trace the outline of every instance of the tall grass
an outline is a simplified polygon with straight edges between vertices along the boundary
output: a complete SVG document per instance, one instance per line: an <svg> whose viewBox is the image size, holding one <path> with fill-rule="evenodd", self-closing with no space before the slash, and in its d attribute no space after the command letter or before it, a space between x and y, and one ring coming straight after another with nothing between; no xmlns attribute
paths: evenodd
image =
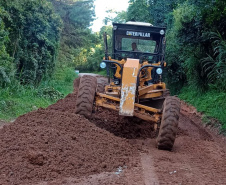
<svg viewBox="0 0 226 185"><path fill-rule="evenodd" d="M52 79L48 81L42 82L40 86L36 88L33 86L25 86L21 85L18 81L14 80L9 86L0 90L0 119L8 121L12 120L21 115L41 107L44 108L56 102L57 100L62 98L68 94L73 91L73 81L76 77L74 70L66 67L65 69L59 68L54 74Z"/></svg>
<svg viewBox="0 0 226 185"><path fill-rule="evenodd" d="M213 52L213 56L209 55L206 58L202 59L203 69L203 70L207 75L207 79L208 77L209 84L216 84L217 82L217 86L221 89L219 90L226 90L226 40L222 37L220 33L211 32L210 34L210 38L212 41Z"/></svg>
<svg viewBox="0 0 226 185"><path fill-rule="evenodd" d="M213 89L203 93L199 91L197 91L193 88L189 87L184 87L182 90L180 95L179 96L179 97L192 105L196 107L199 112L203 112L206 116L209 116L215 118L221 122L222 126L222 130L225 134L226 132L226 92L222 91L223 92L216 91L218 90L213 90Z"/></svg>

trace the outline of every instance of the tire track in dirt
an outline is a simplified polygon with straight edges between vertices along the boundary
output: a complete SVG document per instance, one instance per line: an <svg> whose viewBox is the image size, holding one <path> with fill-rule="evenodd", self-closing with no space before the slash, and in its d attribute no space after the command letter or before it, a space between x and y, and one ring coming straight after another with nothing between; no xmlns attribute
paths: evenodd
<svg viewBox="0 0 226 185"><path fill-rule="evenodd" d="M157 175L155 173L154 164L152 156L151 157L150 153L140 153L141 157L142 170L143 172L144 177L144 181L145 185L149 185L158 184L159 182Z"/></svg>

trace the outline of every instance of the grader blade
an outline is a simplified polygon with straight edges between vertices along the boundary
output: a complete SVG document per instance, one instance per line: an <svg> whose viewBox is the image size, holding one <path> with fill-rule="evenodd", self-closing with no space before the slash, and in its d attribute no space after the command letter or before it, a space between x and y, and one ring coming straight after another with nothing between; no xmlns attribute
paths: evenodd
<svg viewBox="0 0 226 185"><path fill-rule="evenodd" d="M120 102L120 106L119 115L128 116L133 116L134 114L134 106L136 93L137 75L139 67L139 60L137 59L132 59L128 58L126 63L124 64L122 81L121 96Z"/></svg>

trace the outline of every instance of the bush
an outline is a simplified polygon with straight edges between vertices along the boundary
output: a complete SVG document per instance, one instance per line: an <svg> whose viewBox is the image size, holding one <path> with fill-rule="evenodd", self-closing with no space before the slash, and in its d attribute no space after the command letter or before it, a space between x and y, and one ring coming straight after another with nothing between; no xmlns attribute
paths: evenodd
<svg viewBox="0 0 226 185"><path fill-rule="evenodd" d="M5 29L5 25L1 17L6 16L7 16L7 12L5 12L0 6L0 87L4 87L9 84L10 84L12 76L14 75L14 67L12 63L12 59L9 55L6 50L6 46L5 46L8 41L8 33Z"/></svg>
<svg viewBox="0 0 226 185"><path fill-rule="evenodd" d="M223 92L219 92L215 90L210 90L207 92L200 92L195 89L191 87L184 87L182 90L180 95L178 96L182 99L191 104L197 108L197 111L202 112L207 116L209 116L218 119L222 124L222 131L226 133L226 93L222 91Z"/></svg>
<svg viewBox="0 0 226 185"><path fill-rule="evenodd" d="M63 94L58 91L52 87L45 87L47 88L42 88L38 90L38 95L39 97L43 97L47 99L56 100L60 99L64 97Z"/></svg>
<svg viewBox="0 0 226 185"><path fill-rule="evenodd" d="M54 103L58 100L64 97L73 91L73 80L77 77L73 69L66 67L64 68L57 68L56 72L53 74L53 78L51 80L42 82L39 87L35 88L34 86L30 85L22 85L17 81L15 80L9 85L0 91L0 119L7 120L11 120L17 117L30 111L35 110L41 107L44 108Z"/></svg>

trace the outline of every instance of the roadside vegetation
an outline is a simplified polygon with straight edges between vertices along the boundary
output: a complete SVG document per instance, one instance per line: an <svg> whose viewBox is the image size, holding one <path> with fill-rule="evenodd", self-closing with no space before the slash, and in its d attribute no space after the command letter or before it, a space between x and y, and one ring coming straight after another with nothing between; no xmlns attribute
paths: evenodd
<svg viewBox="0 0 226 185"><path fill-rule="evenodd" d="M90 23L93 19L94 12L92 0L83 2L82 0L74 1L40 0L36 1L30 0L12 1L2 0L0 3L0 119L9 121L17 117L30 111L35 110L41 107L46 107L64 97L68 94L73 91L73 81L76 77L75 71L75 59L78 55L80 50L89 49L91 44L96 37L89 29Z"/></svg>
<svg viewBox="0 0 226 185"><path fill-rule="evenodd" d="M33 85L22 85L16 80L8 86L0 90L0 120L11 121L19 116L31 111L36 110L41 107L45 108L54 103L58 100L64 98L65 96L73 91L73 80L77 77L73 69L67 67L61 70L57 69L53 76L50 80L42 81L38 87L34 87Z"/></svg>
<svg viewBox="0 0 226 185"><path fill-rule="evenodd" d="M203 121L207 124L211 124L213 127L213 123L210 118L214 118L218 120L221 124L222 122L222 130L221 128L222 133L226 133L226 106L226 102L225 93L223 90L222 92L218 92L215 90L210 90L204 93L194 91L193 88L189 87L184 87L179 95L180 99L184 100L188 103L196 107L198 112L206 113L203 117Z"/></svg>

